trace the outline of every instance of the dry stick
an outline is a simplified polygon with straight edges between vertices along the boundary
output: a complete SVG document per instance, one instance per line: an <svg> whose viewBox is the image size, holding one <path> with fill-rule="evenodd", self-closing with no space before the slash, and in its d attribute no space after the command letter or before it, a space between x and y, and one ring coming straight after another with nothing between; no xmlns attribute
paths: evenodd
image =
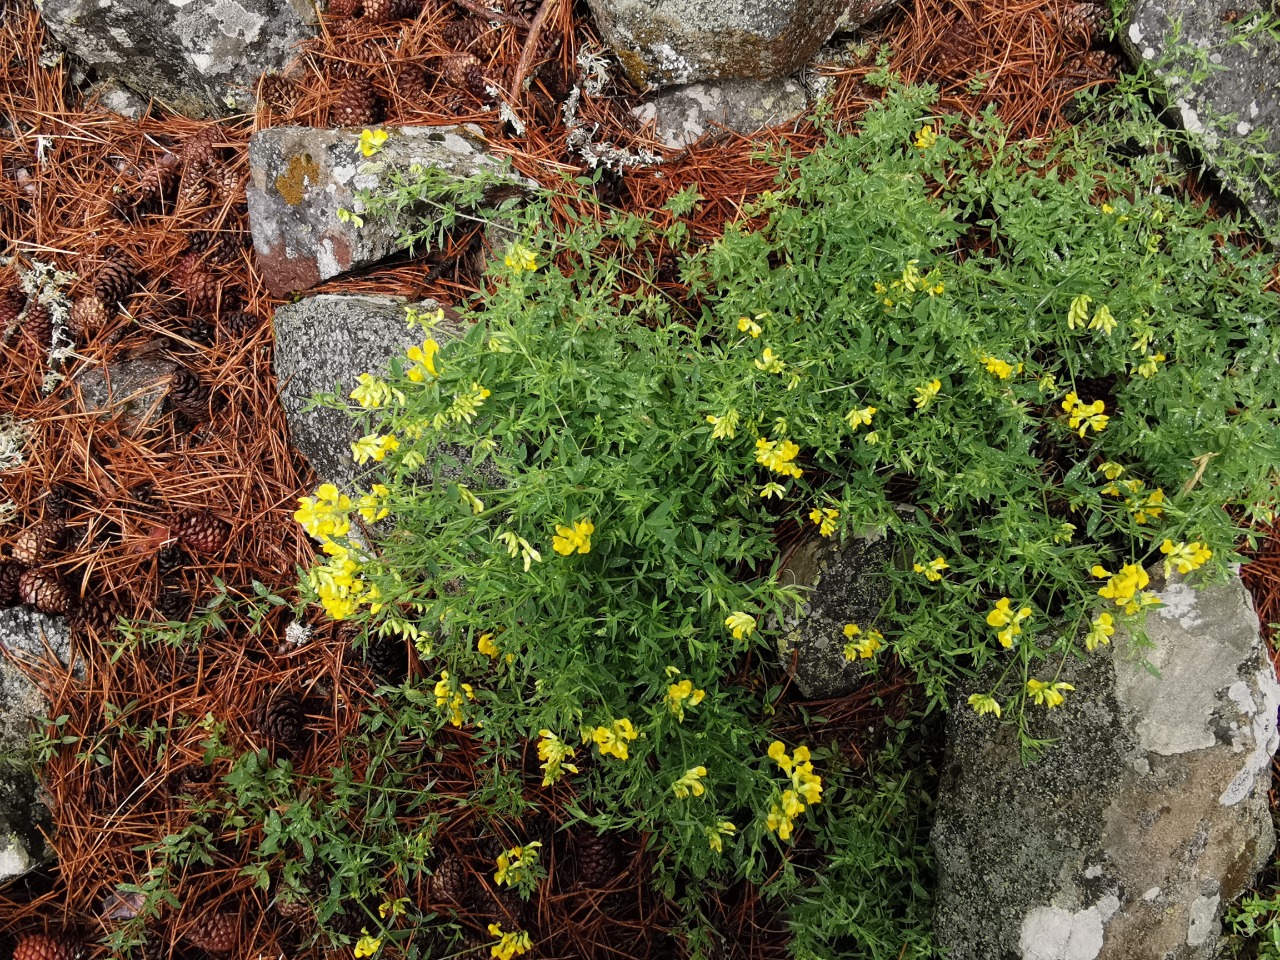
<svg viewBox="0 0 1280 960"><path fill-rule="evenodd" d="M558 0L543 0L533 20L523 47L511 90L511 100L513 104L523 102L525 92L524 81L532 62L545 22L558 4Z"/></svg>

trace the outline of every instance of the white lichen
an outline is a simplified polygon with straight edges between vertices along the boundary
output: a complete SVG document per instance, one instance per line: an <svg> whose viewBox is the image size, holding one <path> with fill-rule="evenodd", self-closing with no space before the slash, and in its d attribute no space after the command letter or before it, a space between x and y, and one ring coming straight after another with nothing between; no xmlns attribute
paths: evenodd
<svg viewBox="0 0 1280 960"><path fill-rule="evenodd" d="M576 115L582 92L580 86L574 86L562 107L562 119L567 130L566 144L570 151L576 153L593 169L599 166L619 172L627 168L664 164L665 158L656 152L645 150L628 151L607 141L596 143L594 138L599 131L599 123L594 123L589 126Z"/></svg>
<svg viewBox="0 0 1280 960"><path fill-rule="evenodd" d="M70 303L65 291L78 277L74 272L58 270L54 265L34 259L29 268L18 267L17 271L22 289L28 298L28 304L15 323L19 326L24 321L33 304L39 303L45 307L51 320L52 331L47 360L48 367L42 386L43 392L48 393L64 378L60 370L64 361L74 356L74 344L69 334L67 325ZM6 339L11 331L5 331Z"/></svg>

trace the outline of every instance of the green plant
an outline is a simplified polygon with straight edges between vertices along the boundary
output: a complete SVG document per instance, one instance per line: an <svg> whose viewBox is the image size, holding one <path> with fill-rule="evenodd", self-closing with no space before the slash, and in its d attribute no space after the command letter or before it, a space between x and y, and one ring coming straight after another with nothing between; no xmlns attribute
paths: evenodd
<svg viewBox="0 0 1280 960"><path fill-rule="evenodd" d="M769 730L780 692L755 665L804 598L776 577L780 527L828 538L887 529L910 559L885 571L893 593L875 624L850 624L851 656L896 657L913 671L933 707L957 701L1016 723L1032 746L1036 713L1071 701L1057 669L1124 630L1141 641L1151 563L1221 576L1252 521L1272 517L1277 395L1272 264L1224 240L1237 228L1177 193L1160 124L1130 108L1042 142L1011 142L995 116L930 119L931 89L899 89L885 77L890 93L851 133L827 127L828 144L804 158L773 153L779 180L712 244L699 246L682 220L701 199L685 189L653 218L611 211L580 190L564 226L544 203L531 205L462 338L438 343L431 317L412 317L425 341L352 390L368 431L352 454L374 467L367 492L321 487L297 512L326 555L306 575L301 591L333 615L412 640L432 676L391 690L367 716L362 748L380 753L373 769L393 773L395 743L465 727L488 777L457 803L523 845L519 821L549 802L556 782L573 784L572 815L601 830L636 830L651 838L658 887L685 905L690 945L705 941L700 898L708 887L745 877L789 902L797 956L929 956L923 776L886 753L870 775L853 771L821 743L783 744ZM369 850L396 865L394 818L382 814L372 846L335 854L336 861L366 864ZM802 875L787 856L799 833L821 865ZM536 747L544 782L530 786L520 772L524 747ZM243 794L235 805L261 814L284 803ZM297 845L317 827L290 836L265 813L268 834ZM841 897L860 887L882 892L852 908ZM361 796L376 797L395 783L366 777ZM976 689L972 678L995 662L995 683ZM243 786L285 775L256 769ZM344 797L353 785L339 776L329 788Z"/></svg>

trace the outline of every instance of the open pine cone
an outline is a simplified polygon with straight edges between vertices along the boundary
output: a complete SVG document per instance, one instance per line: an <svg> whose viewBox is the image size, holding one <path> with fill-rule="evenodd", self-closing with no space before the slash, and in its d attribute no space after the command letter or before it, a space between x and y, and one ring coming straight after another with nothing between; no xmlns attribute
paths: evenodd
<svg viewBox="0 0 1280 960"><path fill-rule="evenodd" d="M59 519L46 519L30 525L19 534L12 547L12 557L18 562L27 566L38 566L50 559L60 550L65 542L67 530L65 523Z"/></svg>
<svg viewBox="0 0 1280 960"><path fill-rule="evenodd" d="M258 726L260 731L271 740L287 747L296 747L302 742L305 732L305 714L301 703L295 695L288 693L276 693L268 695L259 707L258 716Z"/></svg>
<svg viewBox="0 0 1280 960"><path fill-rule="evenodd" d="M75 940L66 936L54 936L43 934L37 934L24 937L18 943L12 956L12 960L76 960L79 954Z"/></svg>
<svg viewBox="0 0 1280 960"><path fill-rule="evenodd" d="M18 594L23 603L33 607L40 612L48 614L64 614L72 607L72 598L61 578L54 572L42 569L28 569L20 575L18 583Z"/></svg>
<svg viewBox="0 0 1280 960"><path fill-rule="evenodd" d="M193 510L186 512L180 516L175 527L175 534L181 543L197 554L211 554L222 550L226 545L230 537L231 527L229 523L206 510Z"/></svg>
<svg viewBox="0 0 1280 960"><path fill-rule="evenodd" d="M186 934L184 938L190 944L215 955L225 955L235 951L239 943L241 931L241 921L239 915L226 912L213 912L202 917Z"/></svg>

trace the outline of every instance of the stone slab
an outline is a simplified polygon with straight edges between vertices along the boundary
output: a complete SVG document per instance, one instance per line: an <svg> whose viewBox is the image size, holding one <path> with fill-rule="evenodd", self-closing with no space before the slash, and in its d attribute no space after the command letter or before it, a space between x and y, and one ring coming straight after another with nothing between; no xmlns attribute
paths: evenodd
<svg viewBox="0 0 1280 960"><path fill-rule="evenodd" d="M657 139L669 148L680 149L723 127L747 135L781 123L803 112L808 104L806 91L796 79L783 78L772 80L729 80L693 84L664 91L649 101L633 109L632 114L642 123L654 122Z"/></svg>

